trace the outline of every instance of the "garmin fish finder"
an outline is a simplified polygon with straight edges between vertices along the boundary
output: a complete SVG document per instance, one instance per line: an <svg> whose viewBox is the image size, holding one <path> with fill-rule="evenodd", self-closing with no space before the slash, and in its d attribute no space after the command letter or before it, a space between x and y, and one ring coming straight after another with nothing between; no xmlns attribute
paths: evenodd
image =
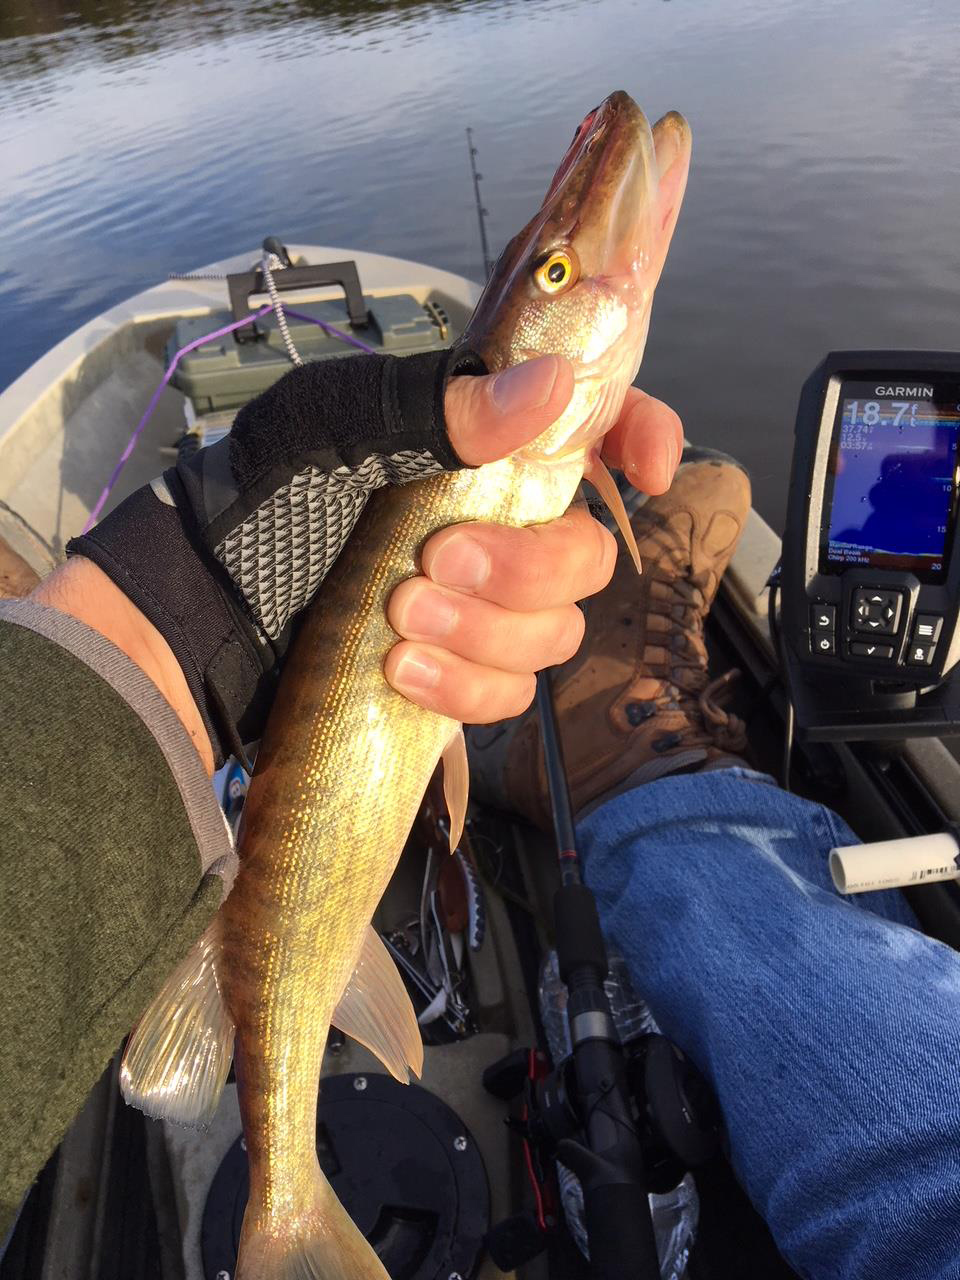
<svg viewBox="0 0 960 1280"><path fill-rule="evenodd" d="M781 573L781 631L784 662L799 731L809 738L854 740L960 732L960 686L952 679L960 651L960 525L960 353L841 352L829 354L805 382L799 403Z"/></svg>

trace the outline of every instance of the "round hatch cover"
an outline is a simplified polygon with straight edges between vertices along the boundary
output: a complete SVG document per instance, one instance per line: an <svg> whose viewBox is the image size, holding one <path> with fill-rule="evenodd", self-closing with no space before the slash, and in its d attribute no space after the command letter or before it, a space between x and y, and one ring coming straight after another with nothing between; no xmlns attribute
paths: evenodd
<svg viewBox="0 0 960 1280"><path fill-rule="evenodd" d="M321 1081L317 1119L317 1146L320 1165L344 1206L373 1247L393 1280L448 1280L454 1275L470 1280L479 1266L483 1238L489 1226L489 1192L482 1158L473 1139L455 1112L432 1093L417 1085L404 1086L384 1074L328 1076ZM211 1183L201 1226L201 1251L206 1280L223 1280L234 1275L242 1218L248 1194L247 1156L239 1138L226 1154Z"/></svg>

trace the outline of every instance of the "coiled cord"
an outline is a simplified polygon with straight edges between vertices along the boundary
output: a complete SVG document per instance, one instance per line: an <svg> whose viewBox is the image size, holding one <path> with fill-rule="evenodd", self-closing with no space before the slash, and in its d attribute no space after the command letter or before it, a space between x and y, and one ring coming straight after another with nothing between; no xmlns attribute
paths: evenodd
<svg viewBox="0 0 960 1280"><path fill-rule="evenodd" d="M302 366L303 362L292 340L280 296L273 275L273 271L282 268L283 264L278 255L265 251L262 258L261 269L283 342L290 359L295 366Z"/></svg>

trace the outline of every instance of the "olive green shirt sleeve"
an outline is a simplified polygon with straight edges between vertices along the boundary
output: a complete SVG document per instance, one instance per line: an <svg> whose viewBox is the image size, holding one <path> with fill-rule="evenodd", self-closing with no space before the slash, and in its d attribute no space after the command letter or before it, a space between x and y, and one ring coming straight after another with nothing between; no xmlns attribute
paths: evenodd
<svg viewBox="0 0 960 1280"><path fill-rule="evenodd" d="M180 720L145 674L106 639L67 615L24 601L0 603L0 1151L0 1240L29 1186L117 1048L169 972L216 911L233 871L234 852L210 781Z"/></svg>

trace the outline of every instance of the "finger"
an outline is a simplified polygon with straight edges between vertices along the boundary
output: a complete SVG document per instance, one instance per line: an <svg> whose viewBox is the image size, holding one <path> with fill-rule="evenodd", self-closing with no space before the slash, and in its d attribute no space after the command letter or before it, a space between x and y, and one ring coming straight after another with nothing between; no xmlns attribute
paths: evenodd
<svg viewBox="0 0 960 1280"><path fill-rule="evenodd" d="M516 612L484 600L435 586L424 576L402 582L392 593L386 615L394 630L407 639L439 645L471 662L519 674L531 672L567 661L577 650L583 637L584 623L582 611L574 604L530 612Z"/></svg>
<svg viewBox="0 0 960 1280"><path fill-rule="evenodd" d="M510 673L470 662L441 648L403 640L388 653L384 667L387 680L396 690L421 707L466 723L490 723L518 715L528 707L534 695L536 684L535 675Z"/></svg>
<svg viewBox="0 0 960 1280"><path fill-rule="evenodd" d="M679 416L672 408L635 387L629 387L618 422L605 436L602 453L605 460L622 470L637 489L650 494L661 494L669 489L683 449L683 427Z"/></svg>
<svg viewBox="0 0 960 1280"><path fill-rule="evenodd" d="M573 368L564 357L548 355L510 367L495 375L453 377L446 386L444 406L448 436L457 455L468 465L478 465L504 457L538 436L558 418L569 402L574 386Z"/></svg>
<svg viewBox="0 0 960 1280"><path fill-rule="evenodd" d="M453 526L434 535L423 548L422 570L436 585L449 587L517 611L533 611L571 604L602 589L610 579L616 559L616 543L612 535L583 509L577 507L553 522L522 528L482 523Z"/></svg>

